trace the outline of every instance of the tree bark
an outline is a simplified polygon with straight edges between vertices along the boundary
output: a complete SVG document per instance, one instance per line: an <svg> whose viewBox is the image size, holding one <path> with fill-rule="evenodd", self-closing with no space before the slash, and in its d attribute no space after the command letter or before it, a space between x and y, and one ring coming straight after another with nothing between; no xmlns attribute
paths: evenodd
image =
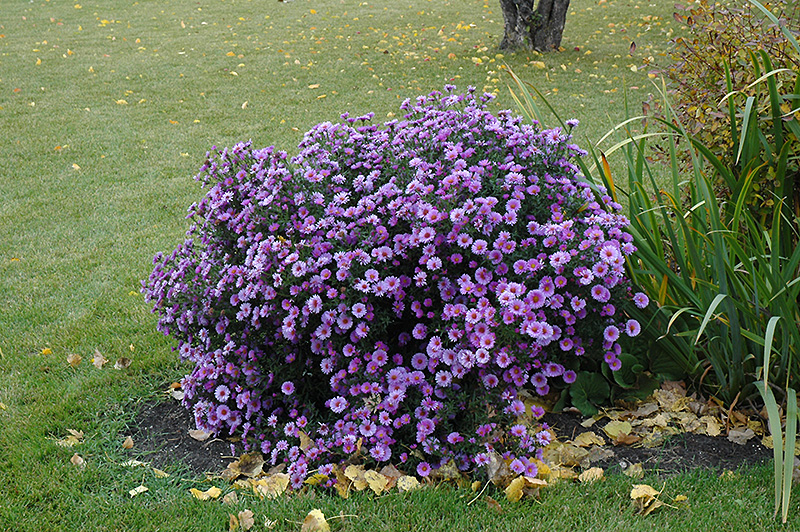
<svg viewBox="0 0 800 532"><path fill-rule="evenodd" d="M531 31L533 44L533 48L540 51L557 51L560 47L570 0L540 0L536 12L536 16L531 27Z"/></svg>
<svg viewBox="0 0 800 532"><path fill-rule="evenodd" d="M500 45L500 49L526 48L541 51L549 51L558 50L560 46L570 0L540 0L534 11L534 0L499 0L504 18L504 35Z"/></svg>

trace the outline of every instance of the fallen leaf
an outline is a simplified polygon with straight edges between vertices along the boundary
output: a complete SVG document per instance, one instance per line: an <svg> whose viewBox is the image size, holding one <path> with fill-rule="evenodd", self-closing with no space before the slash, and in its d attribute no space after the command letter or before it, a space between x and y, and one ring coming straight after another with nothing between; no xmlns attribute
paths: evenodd
<svg viewBox="0 0 800 532"><path fill-rule="evenodd" d="M388 490L395 486L398 479L405 475L397 469L394 465L389 464L385 466L381 469L380 474L386 477L388 481L387 490Z"/></svg>
<svg viewBox="0 0 800 532"><path fill-rule="evenodd" d="M734 428L729 431L727 438L730 441L739 445L743 445L755 436L755 434L753 430L749 428Z"/></svg>
<svg viewBox="0 0 800 532"><path fill-rule="evenodd" d="M639 463L631 464L622 471L625 475L635 479L640 479L644 477L644 472L643 465L640 461Z"/></svg>
<svg viewBox="0 0 800 532"><path fill-rule="evenodd" d="M539 488L547 486L547 482L541 479L525 476L519 476L510 482L504 491L508 500L514 503L518 502L523 496L527 496L531 498L539 498Z"/></svg>
<svg viewBox="0 0 800 532"><path fill-rule="evenodd" d="M370 489L377 495L379 495L385 491L389 482L388 478L373 470L365 471L364 477Z"/></svg>
<svg viewBox="0 0 800 532"><path fill-rule="evenodd" d="M515 503L521 499L523 495L523 489L525 485L525 480L523 476L519 476L510 482L508 486L504 490L506 497L510 502Z"/></svg>
<svg viewBox="0 0 800 532"><path fill-rule="evenodd" d="M501 506L498 501L491 497L487 495L485 498L488 507L493 509L494 510L498 513L502 513L503 511L502 507Z"/></svg>
<svg viewBox="0 0 800 532"><path fill-rule="evenodd" d="M330 527L323 514L319 509L312 509L304 520L301 528L301 532L330 532Z"/></svg>
<svg viewBox="0 0 800 532"><path fill-rule="evenodd" d="M582 433L575 437L572 441L573 444L579 447L588 447L592 445L605 445L605 440L601 437L592 431L588 431Z"/></svg>
<svg viewBox="0 0 800 532"><path fill-rule="evenodd" d="M132 361L133 360L127 357L120 357L116 362L114 366L114 369L118 370L122 370L127 368L131 365Z"/></svg>
<svg viewBox="0 0 800 532"><path fill-rule="evenodd" d="M510 468L508 464L500 455L493 451L490 454L490 460L487 466L487 473L490 481L497 486L502 487L506 486L517 476Z"/></svg>
<svg viewBox="0 0 800 532"><path fill-rule="evenodd" d="M155 468L152 469L154 474L157 478L166 478L170 476L170 474L162 470Z"/></svg>
<svg viewBox="0 0 800 532"><path fill-rule="evenodd" d="M650 514L655 509L663 505L663 503L657 498L661 492L656 490L648 485L643 485L634 485L630 495L638 514L645 516Z"/></svg>
<svg viewBox="0 0 800 532"><path fill-rule="evenodd" d="M192 488L189 490L192 495L199 500L204 501L218 498L222 492L219 488L213 486L205 491L201 491L196 488Z"/></svg>
<svg viewBox="0 0 800 532"><path fill-rule="evenodd" d="M397 484L398 491L403 492L407 492L419 488L420 484L416 477L412 476L405 475L397 479Z"/></svg>
<svg viewBox="0 0 800 532"><path fill-rule="evenodd" d="M146 486L142 485L139 486L133 489L129 490L130 497L134 497L142 493L149 491L149 490Z"/></svg>
<svg viewBox="0 0 800 532"><path fill-rule="evenodd" d="M231 491L221 498L222 503L228 505L233 505L238 503L239 499L238 495L235 491Z"/></svg>
<svg viewBox="0 0 800 532"><path fill-rule="evenodd" d="M610 422L603 427L603 431L613 440L617 440L620 434L630 434L632 430L631 422L615 420Z"/></svg>
<svg viewBox="0 0 800 532"><path fill-rule="evenodd" d="M70 365L71 367L76 368L80 365L82 359L81 355L77 354L69 354L67 357L67 361Z"/></svg>
<svg viewBox="0 0 800 532"><path fill-rule="evenodd" d="M211 435L211 434L199 429L192 429L188 431L188 435L194 439L198 441L204 441L208 439Z"/></svg>
<svg viewBox="0 0 800 532"><path fill-rule="evenodd" d="M73 429L66 429L69 433L66 437L62 439L55 442L58 445L62 447L71 447L78 444L82 443L85 434L81 431L77 431Z"/></svg>
<svg viewBox="0 0 800 532"><path fill-rule="evenodd" d="M251 529L255 525L254 515L252 511L248 509L238 512L238 522L242 530L246 531Z"/></svg>
<svg viewBox="0 0 800 532"><path fill-rule="evenodd" d="M146 463L136 460L129 460L120 464L124 467L136 467L148 465Z"/></svg>
<svg viewBox="0 0 800 532"><path fill-rule="evenodd" d="M253 487L255 494L262 498L272 499L276 498L284 493L289 483L289 475L282 473L277 473L262 479L260 479L254 483Z"/></svg>
<svg viewBox="0 0 800 532"><path fill-rule="evenodd" d="M85 460L80 456L76 453L74 453L70 460L71 463L75 466L81 468L85 468Z"/></svg>
<svg viewBox="0 0 800 532"><path fill-rule="evenodd" d="M338 466L334 468L334 472L337 481L334 486L339 496L345 499L349 498L350 492L350 487L352 483L344 474L344 473ZM399 481L398 483L398 490L399 488Z"/></svg>
<svg viewBox="0 0 800 532"><path fill-rule="evenodd" d="M352 481L352 485L359 491L366 489L368 485L364 475L365 473L363 465L353 465L351 464L345 469L344 474L346 477Z"/></svg>
<svg viewBox="0 0 800 532"><path fill-rule="evenodd" d="M100 350L96 350L92 359L92 364L100 370L108 361L99 351Z"/></svg>
<svg viewBox="0 0 800 532"><path fill-rule="evenodd" d="M258 452L244 454L237 460L229 464L222 474L224 479L230 481L234 480L242 475L251 478L256 477L262 473L264 462L263 456Z"/></svg>
<svg viewBox="0 0 800 532"><path fill-rule="evenodd" d="M123 449L132 449L134 445L134 444L133 440L131 436L127 436L123 442L122 445Z"/></svg>
<svg viewBox="0 0 800 532"><path fill-rule="evenodd" d="M591 483L604 478L604 469L597 467L593 467L584 471L578 476L578 480L582 483Z"/></svg>

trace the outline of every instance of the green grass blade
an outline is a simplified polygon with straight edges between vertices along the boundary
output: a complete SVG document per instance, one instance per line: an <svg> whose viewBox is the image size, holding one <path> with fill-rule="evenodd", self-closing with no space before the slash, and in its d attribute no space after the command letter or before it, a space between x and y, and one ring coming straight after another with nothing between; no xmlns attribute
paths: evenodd
<svg viewBox="0 0 800 532"><path fill-rule="evenodd" d="M782 498L781 502L782 514L782 524L787 522L791 493L792 475L794 464L794 453L796 440L797 416L798 412L797 403L797 395L794 389L788 387L787 394L786 434L784 445L784 459L782 477Z"/></svg>

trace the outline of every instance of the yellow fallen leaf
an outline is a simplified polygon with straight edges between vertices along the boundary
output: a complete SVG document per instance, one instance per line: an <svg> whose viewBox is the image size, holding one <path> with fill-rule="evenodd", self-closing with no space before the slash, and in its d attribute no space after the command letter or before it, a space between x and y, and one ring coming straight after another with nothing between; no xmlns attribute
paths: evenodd
<svg viewBox="0 0 800 532"><path fill-rule="evenodd" d="M69 354L67 357L67 361L70 365L71 367L76 368L80 365L82 359L81 355L77 354Z"/></svg>
<svg viewBox="0 0 800 532"><path fill-rule="evenodd" d="M541 61L534 61L530 63L533 66L540 69L545 69L546 67L545 63Z"/></svg>
<svg viewBox="0 0 800 532"><path fill-rule="evenodd" d="M351 464L345 469L344 474L347 478L351 480L356 490L361 491L367 488L368 484L364 476L364 469L363 465L353 465Z"/></svg>
<svg viewBox="0 0 800 532"><path fill-rule="evenodd" d="M664 504L657 498L661 492L656 490L648 485L643 485L634 485L630 495L638 514L645 516Z"/></svg>
<svg viewBox="0 0 800 532"><path fill-rule="evenodd" d="M605 445L605 440L601 437L592 431L588 431L580 434L573 439L572 443L579 447L588 447L592 445Z"/></svg>
<svg viewBox="0 0 800 532"><path fill-rule="evenodd" d="M37 66L42 64L42 60L41 59L37 57L36 63L35 63Z"/></svg>
<svg viewBox="0 0 800 532"><path fill-rule="evenodd" d="M171 475L170 474L162 470L155 468L153 468L153 472L156 477L159 478L167 478Z"/></svg>
<svg viewBox="0 0 800 532"><path fill-rule="evenodd" d="M126 105L129 103L124 99L119 99L114 102L118 105Z"/></svg>
<svg viewBox="0 0 800 532"><path fill-rule="evenodd" d="M397 479L397 487L399 492L405 492L413 490L419 488L420 484L417 478L412 476L405 475Z"/></svg>
<svg viewBox="0 0 800 532"><path fill-rule="evenodd" d="M644 477L644 472L643 465L640 461L639 463L631 464L622 471L625 475L635 479L640 479Z"/></svg>
<svg viewBox="0 0 800 532"><path fill-rule="evenodd" d="M612 421L603 427L604 432L613 440L617 440L620 436L624 434L626 435L631 433L632 427L630 423L626 421Z"/></svg>
<svg viewBox="0 0 800 532"><path fill-rule="evenodd" d="M312 509L304 520L301 528L301 532L330 532L330 527L323 514L319 509Z"/></svg>
<svg viewBox="0 0 800 532"><path fill-rule="evenodd" d="M510 482L508 486L505 489L506 498L511 502L515 503L519 501L523 495L523 489L525 485L525 481L524 477L520 476Z"/></svg>
<svg viewBox="0 0 800 532"><path fill-rule="evenodd" d="M141 485L133 489L129 490L129 493L130 497L134 497L142 493L149 491L149 490L145 485Z"/></svg>
<svg viewBox="0 0 800 532"><path fill-rule="evenodd" d="M134 445L133 438L132 440L131 436L127 436L125 440L123 441L122 445L123 449L132 449Z"/></svg>
<svg viewBox="0 0 800 532"><path fill-rule="evenodd" d="M312 84L307 87L310 89L316 89L320 87L320 84Z"/></svg>
<svg viewBox="0 0 800 532"><path fill-rule="evenodd" d="M373 470L365 471L364 477L370 489L377 495L379 495L386 490L387 486L389 482L389 479L383 475Z"/></svg>
<svg viewBox="0 0 800 532"><path fill-rule="evenodd" d="M255 494L262 498L274 499L284 493L289 483L289 475L282 473L277 473L259 480L254 483L253 487Z"/></svg>
<svg viewBox="0 0 800 532"><path fill-rule="evenodd" d="M82 443L85 434L81 431L77 431L73 429L67 429L69 433L66 437L55 442L58 445L62 447L71 447L78 444Z"/></svg>
<svg viewBox="0 0 800 532"><path fill-rule="evenodd" d="M219 488L213 486L205 491L201 491L196 488L192 488L189 490L192 495L199 500L204 501L218 498L222 492Z"/></svg>

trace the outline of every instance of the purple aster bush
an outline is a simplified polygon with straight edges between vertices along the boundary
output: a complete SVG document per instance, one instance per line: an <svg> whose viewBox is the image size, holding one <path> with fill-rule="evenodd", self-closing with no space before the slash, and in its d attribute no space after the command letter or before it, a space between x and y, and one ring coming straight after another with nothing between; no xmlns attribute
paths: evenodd
<svg viewBox="0 0 800 532"><path fill-rule="evenodd" d="M553 385L562 387L576 381L577 360L584 356L618 370L621 342L641 329L624 312L625 305L647 303L632 292L624 274L625 257L634 251L626 220L609 196L584 182L570 158L582 152L561 129L539 130L504 110L495 116L485 109L491 95L459 94L451 87L403 103L404 118L375 126L370 115L317 125L305 134L295 157L271 147L256 150L248 142L210 153L197 178L209 191L191 210L187 240L169 255L158 254L144 290L159 316L158 329L177 339L180 356L195 366L183 380L186 406L192 409L198 427L213 433L240 433L246 446L263 451L273 463L286 462L295 487L316 467L329 467L355 453L375 462L408 463L424 476L451 460L464 471L486 463L490 452L498 452L528 474L550 434L538 427L520 422L532 413L519 391L526 388L545 396Z"/></svg>

